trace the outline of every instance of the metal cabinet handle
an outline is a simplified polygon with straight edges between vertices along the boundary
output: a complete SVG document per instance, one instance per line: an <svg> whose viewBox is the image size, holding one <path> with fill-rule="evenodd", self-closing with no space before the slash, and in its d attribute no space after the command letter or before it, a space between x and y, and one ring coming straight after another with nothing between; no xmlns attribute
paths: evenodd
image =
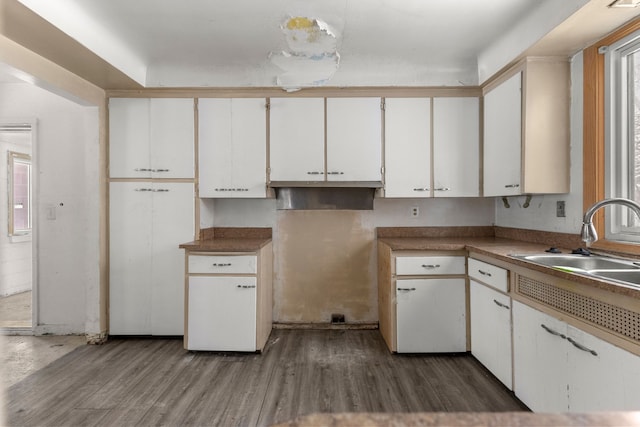
<svg viewBox="0 0 640 427"><path fill-rule="evenodd" d="M446 187L443 187L439 188L435 188L434 191L450 191L450 188Z"/></svg>
<svg viewBox="0 0 640 427"><path fill-rule="evenodd" d="M551 334L559 337L563 339L564 339L568 338L563 334L553 330L545 325L541 323L541 327L546 331Z"/></svg>
<svg viewBox="0 0 640 427"><path fill-rule="evenodd" d="M422 267L424 268L431 269L435 269L440 267L440 265L429 265L423 264Z"/></svg>
<svg viewBox="0 0 640 427"><path fill-rule="evenodd" d="M597 352L594 350L588 348L572 339L571 337L567 337L567 340L577 348L581 350L589 353L593 355L594 356L598 356Z"/></svg>
<svg viewBox="0 0 640 427"><path fill-rule="evenodd" d="M149 172L153 171L153 169L145 168L135 168L134 171L139 172Z"/></svg>
<svg viewBox="0 0 640 427"><path fill-rule="evenodd" d="M154 190L150 188L136 188L138 189L134 189L134 191L139 192L153 192Z"/></svg>
<svg viewBox="0 0 640 427"><path fill-rule="evenodd" d="M509 306L504 304L500 302L495 299L492 301L498 306L502 308L509 309Z"/></svg>
<svg viewBox="0 0 640 427"><path fill-rule="evenodd" d="M151 191L156 192L168 192L171 190L167 189L154 189Z"/></svg>
<svg viewBox="0 0 640 427"><path fill-rule="evenodd" d="M344 175L344 172L336 171L332 171L334 172L329 172L326 174L331 175Z"/></svg>
<svg viewBox="0 0 640 427"><path fill-rule="evenodd" d="M162 168L158 169L151 169L152 172L168 172L171 170L167 169Z"/></svg>
<svg viewBox="0 0 640 427"><path fill-rule="evenodd" d="M324 174L324 172L312 171L308 171L307 174L310 175L320 175Z"/></svg>
<svg viewBox="0 0 640 427"><path fill-rule="evenodd" d="M256 287L256 285L237 285L238 288L247 289L257 288Z"/></svg>
<svg viewBox="0 0 640 427"><path fill-rule="evenodd" d="M250 190L247 188L215 188L214 191L225 192L246 192Z"/></svg>
<svg viewBox="0 0 640 427"><path fill-rule="evenodd" d="M213 263L212 266L217 267L227 267L233 265L230 263Z"/></svg>
<svg viewBox="0 0 640 427"><path fill-rule="evenodd" d="M412 190L418 192L423 191L430 191L430 189L428 188L415 188Z"/></svg>
<svg viewBox="0 0 640 427"><path fill-rule="evenodd" d="M491 273L480 270L477 271L482 275L490 277L492 277Z"/></svg>
<svg viewBox="0 0 640 427"><path fill-rule="evenodd" d="M415 286L414 288L397 288L398 291L414 291L416 290Z"/></svg>
<svg viewBox="0 0 640 427"><path fill-rule="evenodd" d="M509 184L504 186L506 187L504 188L517 188L521 185L517 184Z"/></svg>

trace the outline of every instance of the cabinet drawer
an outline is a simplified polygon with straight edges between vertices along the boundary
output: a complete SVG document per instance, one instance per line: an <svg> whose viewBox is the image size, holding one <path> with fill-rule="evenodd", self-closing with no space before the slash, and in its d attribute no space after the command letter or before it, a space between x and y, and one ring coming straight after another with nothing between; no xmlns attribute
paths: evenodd
<svg viewBox="0 0 640 427"><path fill-rule="evenodd" d="M470 278L476 279L502 292L508 292L508 271L504 269L485 262L470 258L469 259L469 269L468 274Z"/></svg>
<svg viewBox="0 0 640 427"><path fill-rule="evenodd" d="M257 274L257 256L253 255L189 255L188 270L189 274L195 273L206 274Z"/></svg>
<svg viewBox="0 0 640 427"><path fill-rule="evenodd" d="M396 275L465 275L465 257L459 256L412 256L410 257L396 257Z"/></svg>

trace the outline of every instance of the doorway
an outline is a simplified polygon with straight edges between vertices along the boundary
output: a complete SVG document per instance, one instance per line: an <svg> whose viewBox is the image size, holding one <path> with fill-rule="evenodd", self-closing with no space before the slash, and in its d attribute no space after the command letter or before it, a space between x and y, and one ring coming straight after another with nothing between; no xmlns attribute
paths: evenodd
<svg viewBox="0 0 640 427"><path fill-rule="evenodd" d="M0 328L12 330L32 330L34 307L34 268L35 254L33 242L34 231L33 226L35 222L33 216L34 196L33 185L33 160L34 124L27 122L0 122L0 221L2 229L0 236Z"/></svg>

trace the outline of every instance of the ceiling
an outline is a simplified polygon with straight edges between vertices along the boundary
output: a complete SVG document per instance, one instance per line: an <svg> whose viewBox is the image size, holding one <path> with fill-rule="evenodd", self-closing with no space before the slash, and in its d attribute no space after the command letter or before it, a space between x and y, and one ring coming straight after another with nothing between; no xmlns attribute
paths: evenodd
<svg viewBox="0 0 640 427"><path fill-rule="evenodd" d="M291 88L323 85L338 86L425 86L478 85L568 22L588 6L598 5L597 16L602 20L604 12L615 17L615 26L638 15L636 9L612 12L602 0L349 0L187 0L19 0L21 19L31 19L31 26L15 23L14 36L35 44L39 29L50 35L40 38L38 53L45 56L57 48L62 65L84 77L102 73L98 86L108 89L139 87L280 87ZM569 55L584 46L584 36L558 52ZM585 21L577 20L571 34L586 30ZM323 37L331 47L318 50L318 40ZM309 18L310 25L290 18ZM62 39L59 43L43 43L55 37ZM561 44L547 41L548 50ZM598 29L600 36L614 28ZM88 70L90 63L100 70Z"/></svg>

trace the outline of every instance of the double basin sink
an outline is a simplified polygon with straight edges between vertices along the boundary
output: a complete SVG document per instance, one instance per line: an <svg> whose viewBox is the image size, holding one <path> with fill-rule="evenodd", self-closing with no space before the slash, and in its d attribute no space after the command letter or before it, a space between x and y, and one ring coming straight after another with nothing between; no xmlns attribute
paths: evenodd
<svg viewBox="0 0 640 427"><path fill-rule="evenodd" d="M563 271L570 273L574 273L617 282L631 287L640 288L640 262L599 255L591 255L587 256L583 255L563 254L534 254L530 255L510 255L514 258L530 262Z"/></svg>

